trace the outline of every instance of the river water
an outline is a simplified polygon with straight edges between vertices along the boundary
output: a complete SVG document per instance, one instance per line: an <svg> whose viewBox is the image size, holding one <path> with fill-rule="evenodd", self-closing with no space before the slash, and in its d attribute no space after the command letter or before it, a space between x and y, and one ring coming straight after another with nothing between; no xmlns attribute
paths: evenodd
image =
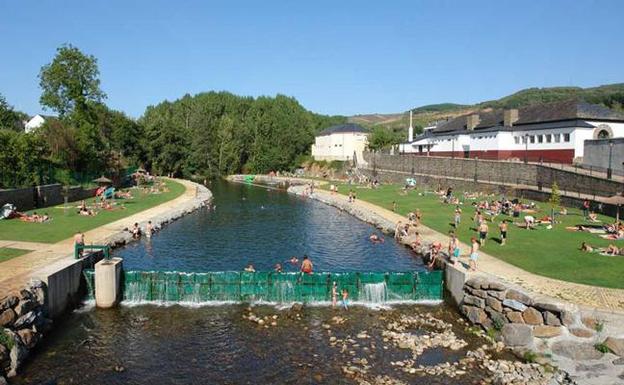
<svg viewBox="0 0 624 385"><path fill-rule="evenodd" d="M456 311L444 304L433 306L403 304L380 309L352 305L348 310L326 306L308 306L295 310L277 306L237 304L215 306L137 305L127 302L114 309L103 310L87 305L59 322L11 384L352 384L362 380L373 381L381 375L406 384L472 384L489 374L476 365L462 365L463 375L458 377L412 374L391 363L413 358L416 366L451 365L482 344L481 340L467 333ZM421 261L391 239L382 244L373 245L367 240L374 228L330 207L265 188L217 182L211 186L216 208L197 212L169 225L150 240L143 240L119 250L115 254L124 258L124 268L131 270L144 270L196 272L238 270L252 262L258 270L271 270L276 262L283 262L291 256L308 254L314 262L316 270L330 272L423 270ZM454 350L438 346L429 348L416 358L409 349L401 348L382 335L392 322L402 318L427 313L450 324L454 334L468 344ZM422 326L406 330L417 336L432 332L431 327ZM366 371L356 375L347 370L352 364ZM288 270L296 270L295 266L286 265Z"/></svg>

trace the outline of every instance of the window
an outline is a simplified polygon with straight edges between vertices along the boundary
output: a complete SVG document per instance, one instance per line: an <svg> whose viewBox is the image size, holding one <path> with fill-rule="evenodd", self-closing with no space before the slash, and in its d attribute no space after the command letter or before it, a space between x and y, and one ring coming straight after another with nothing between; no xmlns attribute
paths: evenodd
<svg viewBox="0 0 624 385"><path fill-rule="evenodd" d="M599 139L608 139L610 136L608 131L604 129L603 129L599 131L597 137Z"/></svg>
<svg viewBox="0 0 624 385"><path fill-rule="evenodd" d="M554 142L556 143L560 143L561 138L561 134L557 133L558 134L554 134Z"/></svg>
<svg viewBox="0 0 624 385"><path fill-rule="evenodd" d="M543 143L543 135L537 135L538 144L539 143Z"/></svg>
<svg viewBox="0 0 624 385"><path fill-rule="evenodd" d="M515 136L514 139L515 144L519 144L520 142L520 138L519 136Z"/></svg>
<svg viewBox="0 0 624 385"><path fill-rule="evenodd" d="M552 135L550 134L546 134L545 137L547 143L551 143L552 141Z"/></svg>
<svg viewBox="0 0 624 385"><path fill-rule="evenodd" d="M522 136L522 144L526 144L527 142L527 136Z"/></svg>
<svg viewBox="0 0 624 385"><path fill-rule="evenodd" d="M563 135L564 139L564 142L570 142L570 134L568 133L564 133Z"/></svg>
<svg viewBox="0 0 624 385"><path fill-rule="evenodd" d="M532 134L529 138L529 140L531 144L535 143L535 136L533 135Z"/></svg>

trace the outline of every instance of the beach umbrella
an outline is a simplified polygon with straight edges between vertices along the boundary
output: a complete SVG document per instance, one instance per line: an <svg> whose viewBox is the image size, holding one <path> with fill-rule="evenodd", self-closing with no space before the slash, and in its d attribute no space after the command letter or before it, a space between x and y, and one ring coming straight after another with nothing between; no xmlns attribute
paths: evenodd
<svg viewBox="0 0 624 385"><path fill-rule="evenodd" d="M604 203L611 204L616 206L616 222L619 222L619 216L620 206L624 204L624 196L620 195L615 195L610 197L602 199L600 200Z"/></svg>
<svg viewBox="0 0 624 385"><path fill-rule="evenodd" d="M109 179L103 176L102 176L98 178L93 180L93 182L100 184L112 184L112 180Z"/></svg>

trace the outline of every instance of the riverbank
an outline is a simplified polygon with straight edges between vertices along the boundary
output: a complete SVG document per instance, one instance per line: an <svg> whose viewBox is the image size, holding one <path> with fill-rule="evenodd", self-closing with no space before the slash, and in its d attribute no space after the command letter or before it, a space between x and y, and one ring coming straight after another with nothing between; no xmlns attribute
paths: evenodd
<svg viewBox="0 0 624 385"><path fill-rule="evenodd" d="M80 259L74 259L72 238L47 246L43 244L32 245L35 251L0 264L0 324L3 328L0 334L0 382L3 378L2 374L13 376L35 346L51 328L51 320L61 315L75 302L80 290L83 267L93 264L98 257L92 254ZM171 222L210 203L213 194L206 187L186 180L175 180L186 188L184 193L175 199L84 233L88 244L91 243L116 247L132 241L132 235L127 229L134 223L138 223L143 229L149 220L157 230Z"/></svg>
<svg viewBox="0 0 624 385"><path fill-rule="evenodd" d="M479 272L473 273L466 270L465 266L447 267L447 285L462 313L473 323L493 334L519 354L535 355L543 362L551 363L563 369L582 385L600 385L605 383L624 384L619 376L624 354L624 350L618 346L624 346L624 319L619 307L597 308L597 301L589 301L585 290L600 289L539 277L482 253L479 260ZM359 199L351 203L346 196L316 189L313 195L306 195L306 186L292 186L288 191L294 194L308 197L338 208L374 225L386 233L393 233L396 222L407 220L403 216ZM440 242L445 246L448 242L448 237L420 224L418 230L425 243ZM558 298L553 298L552 293L558 293L563 289L576 294L567 298L567 303ZM468 245L461 244L463 262L467 262ZM598 297L602 306L612 304L605 297ZM607 352L599 352L596 347L608 345Z"/></svg>

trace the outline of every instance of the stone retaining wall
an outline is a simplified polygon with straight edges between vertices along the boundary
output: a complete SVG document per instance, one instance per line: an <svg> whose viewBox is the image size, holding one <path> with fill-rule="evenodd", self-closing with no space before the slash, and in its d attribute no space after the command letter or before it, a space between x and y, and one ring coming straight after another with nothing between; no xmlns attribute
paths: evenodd
<svg viewBox="0 0 624 385"><path fill-rule="evenodd" d="M45 333L51 329L52 321L47 318L47 288L44 282L34 281L27 287L21 290L18 295L12 295L0 301L0 384L5 376L10 377L15 376L20 365L28 357L29 353L39 342Z"/></svg>
<svg viewBox="0 0 624 385"><path fill-rule="evenodd" d="M26 211L37 208L42 208L56 205L64 203L65 199L65 193L61 184L46 185L19 189L4 190L0 190L0 207L7 203L13 204L17 207L18 211ZM96 188L86 189L78 186L68 188L67 193L68 201L70 202L89 198L95 195Z"/></svg>

